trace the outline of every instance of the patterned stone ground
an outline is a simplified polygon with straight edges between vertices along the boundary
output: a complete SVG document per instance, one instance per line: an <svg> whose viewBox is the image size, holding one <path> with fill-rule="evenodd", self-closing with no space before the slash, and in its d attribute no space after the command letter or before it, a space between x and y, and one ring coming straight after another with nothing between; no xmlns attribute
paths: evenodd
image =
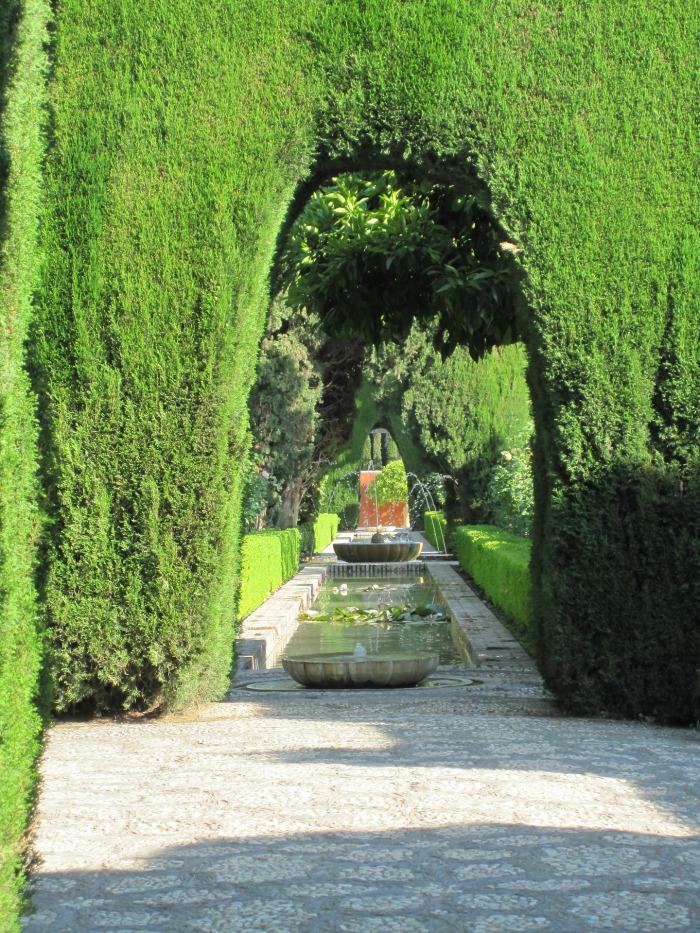
<svg viewBox="0 0 700 933"><path fill-rule="evenodd" d="M290 689L283 671L246 671L227 700L185 717L137 721L62 722L51 729L42 765L43 784L34 841L40 863L34 875L34 913L25 920L26 932L173 933L188 931L275 933L523 933L700 932L700 825L698 821L700 737L694 730L665 729L644 724L571 719L560 716L529 661L515 658L475 670L438 672L442 687L387 691L308 691ZM278 691L249 689L274 684Z"/></svg>
<svg viewBox="0 0 700 933"><path fill-rule="evenodd" d="M699 743L697 733L636 724L568 719L558 716L529 670L484 675L482 684L388 692L254 692L244 687L193 717L145 722L62 723L52 729L43 765L44 784L35 842L43 861L35 876L34 915L27 919L26 931L306 931L489 932L546 930L552 933L700 931L700 834L697 820ZM248 675L283 681L281 673Z"/></svg>

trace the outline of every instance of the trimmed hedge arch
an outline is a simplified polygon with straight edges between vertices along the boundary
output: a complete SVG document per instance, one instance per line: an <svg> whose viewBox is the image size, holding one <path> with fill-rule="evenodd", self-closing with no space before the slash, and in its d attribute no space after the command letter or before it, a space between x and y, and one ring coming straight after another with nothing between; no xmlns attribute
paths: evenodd
<svg viewBox="0 0 700 933"><path fill-rule="evenodd" d="M700 12L682 0L638 4L566 0L552 7L516 0L465 4L456 0L323 0L223 0L207 7L185 0L131 2L64 0L57 9L50 97L52 119L41 225L42 272L28 354L41 421L42 480L49 523L42 583L59 709L78 703L117 707L218 695L226 684L233 627L238 545L239 464L246 444L245 401L253 375L275 242L297 191L337 170L388 166L451 178L467 171L489 188L496 217L523 252L531 386L538 441L534 584L542 663L548 681L572 709L687 717L699 651L700 483L698 479L699 183L695 96ZM35 201L13 223L35 225ZM22 12L39 23L46 8L34 2Z"/></svg>

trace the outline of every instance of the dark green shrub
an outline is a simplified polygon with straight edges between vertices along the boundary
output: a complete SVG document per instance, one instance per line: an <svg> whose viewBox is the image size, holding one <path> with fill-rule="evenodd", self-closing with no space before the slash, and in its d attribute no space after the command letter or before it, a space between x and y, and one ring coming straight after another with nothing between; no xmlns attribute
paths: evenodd
<svg viewBox="0 0 700 933"><path fill-rule="evenodd" d="M527 633L531 630L533 615L530 570L531 542L494 526L463 526L456 529L453 535L453 549L461 566L485 593L492 602L501 609Z"/></svg>
<svg viewBox="0 0 700 933"><path fill-rule="evenodd" d="M312 557L315 551L315 543L314 524L310 522L303 522L298 525L297 529L300 535L300 551L302 559Z"/></svg>
<svg viewBox="0 0 700 933"><path fill-rule="evenodd" d="M299 568L301 541L301 535L298 529L257 531L243 537L241 548L241 581L238 602L238 618L243 619L264 602L267 596L296 574Z"/></svg>
<svg viewBox="0 0 700 933"><path fill-rule="evenodd" d="M359 523L359 501L349 503L342 508L339 513L340 523L340 529L345 530L353 530L357 528Z"/></svg>
<svg viewBox="0 0 700 933"><path fill-rule="evenodd" d="M633 717L648 715L664 720L691 719L700 650L700 475L697 469L684 475L663 469L643 471L627 466L606 471L605 478L570 490L556 500L551 529L544 546L547 567L540 578L539 604L544 615L540 628L542 666L547 682L556 686L573 711L597 710L606 714ZM576 625L562 625L561 618L575 619Z"/></svg>

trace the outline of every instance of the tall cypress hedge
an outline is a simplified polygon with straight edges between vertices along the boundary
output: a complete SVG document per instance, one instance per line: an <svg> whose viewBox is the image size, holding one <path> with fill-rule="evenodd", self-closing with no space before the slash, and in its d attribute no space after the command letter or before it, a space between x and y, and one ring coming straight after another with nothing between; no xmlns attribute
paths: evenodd
<svg viewBox="0 0 700 933"><path fill-rule="evenodd" d="M39 520L36 479L37 453L35 403L25 366L25 345L31 313L31 297L38 278L37 226L41 191L41 161L43 154L43 124L42 109L47 62L45 50L48 4L40 0L5 3L0 7L0 287L0 931L15 929L21 882L23 834L33 790L43 706L40 672L43 640L38 622L34 577Z"/></svg>
<svg viewBox="0 0 700 933"><path fill-rule="evenodd" d="M530 387L536 428L537 514L532 546L535 610L546 679L573 709L687 717L699 645L698 372L699 151L696 101L700 8L683 0L572 0L534 5L527 0L275 0L224 0L208 5L188 0L65 0L58 6L43 241L46 263L31 352L42 423L43 479L51 528L44 587L59 704L140 705L221 691L229 661L245 398L251 383L276 239L313 188L337 171L397 167L449 181L471 175L488 192L505 237L520 246Z"/></svg>

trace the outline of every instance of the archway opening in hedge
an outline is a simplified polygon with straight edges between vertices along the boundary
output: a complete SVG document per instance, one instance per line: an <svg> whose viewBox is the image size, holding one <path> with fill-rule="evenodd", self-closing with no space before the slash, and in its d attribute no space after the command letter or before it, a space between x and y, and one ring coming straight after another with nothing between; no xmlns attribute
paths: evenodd
<svg viewBox="0 0 700 933"><path fill-rule="evenodd" d="M515 346L527 330L527 317L517 256L521 252L495 220L486 188L462 169L421 174L404 167L347 171L301 186L280 233L272 274L273 300L251 404L254 439L266 452L271 472L282 482L279 506L270 517L283 528L295 523L301 508L341 511L345 527L352 527L358 505L357 478L372 430L384 429L401 452L407 471L423 481L443 476L451 480L449 499L454 513L466 520L489 517L486 491L501 449L514 446L532 424L525 378L525 351L503 360L503 346ZM422 386L433 386L438 378L452 383L441 401L433 397L426 416ZM273 377L272 369L294 371L294 380ZM508 411L515 381L519 410ZM294 414L306 413L303 431Z"/></svg>

